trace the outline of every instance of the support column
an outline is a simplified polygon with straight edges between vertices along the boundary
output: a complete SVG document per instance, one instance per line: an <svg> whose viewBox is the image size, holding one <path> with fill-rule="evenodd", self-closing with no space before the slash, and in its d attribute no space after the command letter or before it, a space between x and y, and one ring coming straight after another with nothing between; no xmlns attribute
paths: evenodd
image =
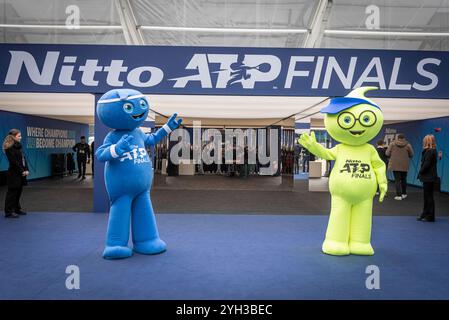
<svg viewBox="0 0 449 320"><path fill-rule="evenodd" d="M94 181L94 200L93 211L99 213L105 213L109 212L109 199L106 190L104 180L104 164L96 159L95 158L94 167L95 172ZM94 144L95 149L93 156L95 156L95 152L98 147L102 145L105 137L109 133L110 129L103 124L98 118L96 108L97 103L100 98L103 94L95 94L95 103L94 107L95 111Z"/></svg>

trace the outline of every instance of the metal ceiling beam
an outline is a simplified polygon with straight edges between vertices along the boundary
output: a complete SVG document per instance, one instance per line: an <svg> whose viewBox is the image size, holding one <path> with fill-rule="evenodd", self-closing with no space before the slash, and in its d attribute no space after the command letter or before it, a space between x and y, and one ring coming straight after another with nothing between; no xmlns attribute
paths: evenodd
<svg viewBox="0 0 449 320"><path fill-rule="evenodd" d="M320 44L330 8L332 4L332 0L320 0L315 11L310 27L309 31L304 40L303 47L306 48L311 48L318 47Z"/></svg>
<svg viewBox="0 0 449 320"><path fill-rule="evenodd" d="M131 45L145 45L144 39L137 25L137 22L134 13L130 4L129 0L115 0L115 2L118 12L126 42L126 44Z"/></svg>

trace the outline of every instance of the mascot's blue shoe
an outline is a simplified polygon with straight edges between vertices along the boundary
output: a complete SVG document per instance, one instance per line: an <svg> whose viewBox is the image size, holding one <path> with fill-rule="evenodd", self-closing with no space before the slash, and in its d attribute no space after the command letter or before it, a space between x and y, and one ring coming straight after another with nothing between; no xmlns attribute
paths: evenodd
<svg viewBox="0 0 449 320"><path fill-rule="evenodd" d="M134 247L133 250L138 253L143 254L149 254L147 255L157 254L161 253L165 251L167 246L165 242L159 238L157 238L150 241L147 241L138 243L134 243Z"/></svg>
<svg viewBox="0 0 449 320"><path fill-rule="evenodd" d="M122 259L130 257L133 254L131 249L127 247L119 246L107 246L104 251L103 254L103 258L108 259Z"/></svg>

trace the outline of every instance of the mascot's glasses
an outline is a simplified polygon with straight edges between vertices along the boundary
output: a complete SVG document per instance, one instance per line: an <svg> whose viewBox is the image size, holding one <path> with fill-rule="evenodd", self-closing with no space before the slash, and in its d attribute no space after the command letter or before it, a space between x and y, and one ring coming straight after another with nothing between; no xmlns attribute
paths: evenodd
<svg viewBox="0 0 449 320"><path fill-rule="evenodd" d="M357 121L363 126L366 127L370 127L374 125L377 121L377 119L376 115L373 111L367 110L362 112L358 118L352 113L348 111L341 113L338 117L337 122L339 126L343 129L350 129L354 127Z"/></svg>

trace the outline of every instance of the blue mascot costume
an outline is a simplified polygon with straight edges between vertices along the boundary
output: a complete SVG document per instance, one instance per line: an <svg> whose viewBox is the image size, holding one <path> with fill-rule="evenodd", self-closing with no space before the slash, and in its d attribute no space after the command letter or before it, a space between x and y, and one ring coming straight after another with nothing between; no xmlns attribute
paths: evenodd
<svg viewBox="0 0 449 320"><path fill-rule="evenodd" d="M149 192L153 177L153 168L146 147L154 145L172 131L180 126L182 119L176 120L176 114L172 115L164 126L153 134L146 134L138 128L147 118L149 111L149 103L145 96L138 91L129 89L114 89L104 94L97 103L97 113L100 120L107 126L113 129L105 138L104 143L96 150L96 156L99 161L105 162L105 182L110 201L110 208L106 247L103 253L104 259L115 259L126 258L132 256L132 250L127 246L129 237L130 223L132 219L132 230L133 250L138 253L145 254L156 254L166 251L166 243L160 239L158 232Z"/></svg>

